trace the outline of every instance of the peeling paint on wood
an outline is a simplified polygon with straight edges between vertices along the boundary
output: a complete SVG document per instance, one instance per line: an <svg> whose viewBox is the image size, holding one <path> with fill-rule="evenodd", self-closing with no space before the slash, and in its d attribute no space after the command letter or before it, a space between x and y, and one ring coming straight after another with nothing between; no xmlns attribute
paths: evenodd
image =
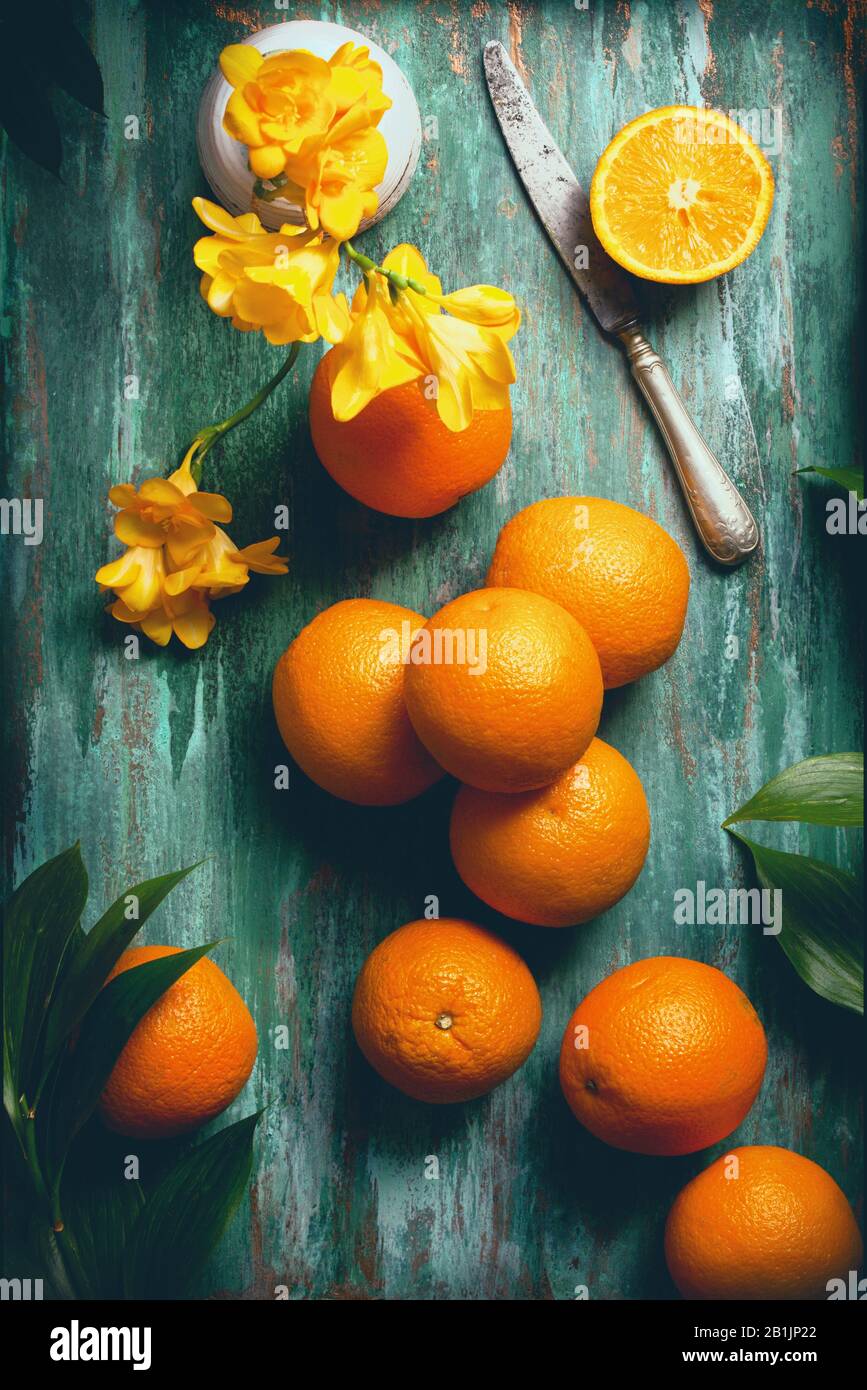
<svg viewBox="0 0 867 1390"><path fill-rule="evenodd" d="M296 377L208 459L207 484L233 499L240 544L270 533L274 505L289 504L291 573L219 605L217 629L201 654L144 646L140 662L124 660L121 626L104 617L91 575L115 551L106 494L111 483L167 472L197 428L238 406L274 371L278 352L214 319L200 302L190 250L199 230L189 199L206 190L196 162L193 116L219 48L286 12L182 0L164 7L100 0L76 11L105 76L108 121L88 117L61 95L67 165L62 189L7 146L3 151L7 495L44 497L46 538L38 548L3 538L7 881L81 836L96 909L138 878L209 856L148 925L145 938L183 944L229 935L217 957L250 1002L262 1040L254 1078L232 1115L264 1105L251 1192L202 1285L228 1296L271 1298L281 1284L296 1298L570 1298L579 1283L603 1299L674 1296L660 1251L664 1215L675 1192L711 1155L663 1161L618 1154L582 1133L561 1098L556 1075L560 1035L578 999L609 970L647 954L688 954L723 967L747 990L768 1028L771 1050L766 1086L736 1140L787 1144L826 1165L854 1200L860 1181L856 1033L850 1019L811 995L760 929L675 928L672 915L676 887L744 882L746 860L718 826L726 813L777 769L807 755L860 746L854 545L824 532L826 484L792 477L794 467L853 463L860 400L849 362L856 336L862 132L856 93L864 68L864 6L783 0L551 3L308 5L297 16L338 19L371 35L404 67L433 126L409 195L362 243L372 255L417 240L448 288L484 280L508 285L523 306L512 455L497 481L440 519L408 523L367 512L333 486L311 452L304 403L318 349L304 351ZM676 536L688 554L694 582L684 642L666 669L607 698L601 732L637 766L654 816L649 862L634 892L602 920L571 932L512 927L480 907L456 879L446 850L450 785L394 812L338 804L294 774L289 793L273 791L273 767L285 758L270 712L270 671L286 643L318 610L343 597L371 594L427 612L482 581L500 524L538 496L589 491L643 507ZM482 43L504 41L582 180L616 129L647 108L679 101L782 112L776 205L757 253L723 282L682 290L646 287L647 325L711 441L723 451L762 525L762 555L732 575L712 570L697 547L659 440L616 349L600 339L528 208L497 131L481 74ZM390 930L420 913L432 892L444 911L497 925L525 954L540 982L546 1015L538 1047L521 1072L487 1099L463 1107L424 1109L372 1076L351 1041L348 1002L362 958ZM809 835L812 850L850 862L853 838L820 830ZM769 843L807 848L804 832L785 827L762 830ZM141 140L124 139L126 115L139 116ZM140 399L123 399L125 375L139 377ZM275 1050L274 1027L288 1025L289 1050ZM439 1159L439 1179L425 1178L426 1156Z"/></svg>

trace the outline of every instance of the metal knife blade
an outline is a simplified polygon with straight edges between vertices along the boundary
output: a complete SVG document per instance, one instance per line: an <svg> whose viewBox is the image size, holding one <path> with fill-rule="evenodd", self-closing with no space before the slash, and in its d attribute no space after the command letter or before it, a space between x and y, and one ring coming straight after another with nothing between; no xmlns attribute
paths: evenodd
<svg viewBox="0 0 867 1390"><path fill-rule="evenodd" d="M535 210L570 275L605 333L616 333L636 321L640 313L628 275L606 253L593 230L588 197L538 113L518 73L501 43L492 40L485 45L484 62L487 84L501 130L515 166Z"/></svg>

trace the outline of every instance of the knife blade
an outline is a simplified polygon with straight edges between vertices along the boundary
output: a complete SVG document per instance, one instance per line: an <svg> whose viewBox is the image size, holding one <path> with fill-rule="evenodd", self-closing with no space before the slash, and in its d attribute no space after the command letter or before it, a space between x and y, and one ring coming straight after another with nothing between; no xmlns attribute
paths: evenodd
<svg viewBox="0 0 867 1390"><path fill-rule="evenodd" d="M616 333L638 319L639 311L629 276L605 251L594 231L590 214L589 199L535 107L517 71L500 42L492 41L485 45L484 64L488 87L499 125L517 171L536 212L568 272L605 332Z"/></svg>
<svg viewBox="0 0 867 1390"><path fill-rule="evenodd" d="M755 552L760 536L750 509L700 433L663 362L649 344L641 328L632 279L604 250L593 229L588 198L540 115L501 43L492 40L484 48L484 67L495 114L519 176L533 206L566 269L603 331L617 338L628 356L633 377L657 422L701 542L716 562L733 568Z"/></svg>

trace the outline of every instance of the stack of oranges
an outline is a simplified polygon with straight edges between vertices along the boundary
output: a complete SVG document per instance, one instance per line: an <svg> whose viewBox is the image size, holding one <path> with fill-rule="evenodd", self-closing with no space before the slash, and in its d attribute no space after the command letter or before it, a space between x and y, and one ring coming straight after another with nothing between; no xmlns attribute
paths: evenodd
<svg viewBox="0 0 867 1390"><path fill-rule="evenodd" d="M455 598L429 619L397 605L364 598L344 601L319 614L291 643L274 670L273 695L278 726L289 751L312 780L339 797L364 805L397 805L421 793L446 771L461 781L451 820L451 848L458 872L476 896L508 917L541 926L562 927L586 921L612 907L631 887L644 865L651 821L641 782L626 758L597 736L604 691L652 672L672 655L683 631L690 580L680 546L654 521L624 504L591 497L543 499L518 514L501 531L484 588Z"/></svg>

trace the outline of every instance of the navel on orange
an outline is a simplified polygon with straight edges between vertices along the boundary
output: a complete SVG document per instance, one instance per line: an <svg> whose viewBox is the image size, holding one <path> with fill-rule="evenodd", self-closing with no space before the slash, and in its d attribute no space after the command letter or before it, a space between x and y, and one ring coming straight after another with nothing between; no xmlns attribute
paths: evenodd
<svg viewBox="0 0 867 1390"><path fill-rule="evenodd" d="M722 1155L682 1189L669 1214L665 1235L665 1256L673 1279L683 1297L696 1300L826 1300L832 1292L831 1281L840 1281L846 1290L851 1272L859 1270L864 1246L847 1198L832 1177L816 1163L788 1149L772 1146L743 1146Z"/></svg>
<svg viewBox="0 0 867 1390"><path fill-rule="evenodd" d="M118 1058L100 1099L99 1109L106 1126L123 1134L149 1139L178 1135L207 1123L233 1102L250 1075L257 1053L257 1032L248 1008L232 983L216 964L204 956L180 977L144 1015ZM179 948L157 945L131 948L124 952L105 982L134 967L177 952Z"/></svg>
<svg viewBox="0 0 867 1390"><path fill-rule="evenodd" d="M706 964L682 957L651 957L619 969L599 983L576 1009L566 1028L559 1057L562 1089L576 1117L596 1136L616 1148L652 1155L681 1155L707 1147L729 1135L744 1119L760 1090L767 1058L767 1043L762 1025L748 998L726 974Z"/></svg>
<svg viewBox="0 0 867 1390"><path fill-rule="evenodd" d="M611 142L599 160L591 182L590 203L593 226L605 250L622 266L639 277L664 283L692 283L708 280L729 271L753 252L764 230L773 200L774 178L768 161L749 134L722 112L689 106L671 106L649 111L626 125Z"/></svg>
<svg viewBox="0 0 867 1390"><path fill-rule="evenodd" d="M485 1094L517 1071L531 1052L540 1030L542 1011L539 993L528 967L514 949L492 933L468 921L445 919L411 921L384 939L367 958L357 980L352 1009L353 1028L362 1053L384 1079L411 1097L434 1103L466 1101Z"/></svg>

